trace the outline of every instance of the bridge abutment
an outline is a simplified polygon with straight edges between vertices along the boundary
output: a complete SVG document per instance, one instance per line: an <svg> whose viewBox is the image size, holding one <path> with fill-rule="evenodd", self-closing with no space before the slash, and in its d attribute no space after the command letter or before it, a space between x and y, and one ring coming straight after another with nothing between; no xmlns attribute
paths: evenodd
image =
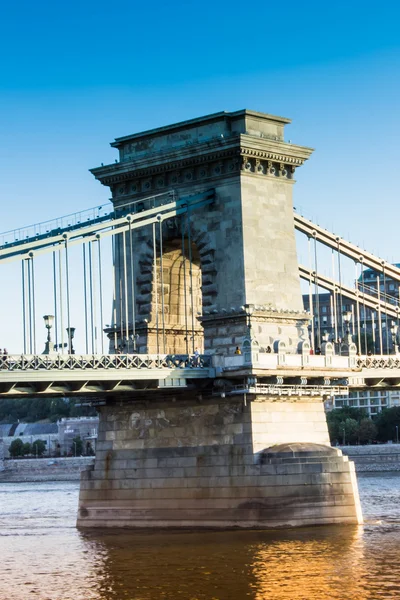
<svg viewBox="0 0 400 600"><path fill-rule="evenodd" d="M353 464L336 449L330 448L322 399L294 397L284 400L263 395L219 397L199 400L197 395L186 394L185 397L171 397L127 404L109 404L101 408L99 434L94 468L82 474L78 525L82 527L183 528L260 528L337 523L359 523L362 519Z"/></svg>

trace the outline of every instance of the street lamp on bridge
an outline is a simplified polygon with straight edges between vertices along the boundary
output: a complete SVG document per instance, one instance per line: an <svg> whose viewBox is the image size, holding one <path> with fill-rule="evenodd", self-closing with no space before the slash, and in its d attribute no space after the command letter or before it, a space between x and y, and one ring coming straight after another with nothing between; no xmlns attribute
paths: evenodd
<svg viewBox="0 0 400 600"><path fill-rule="evenodd" d="M77 328L71 327L67 327L66 329L68 337L68 350L69 354L75 354L75 350L74 350L72 341L74 337L75 329Z"/></svg>
<svg viewBox="0 0 400 600"><path fill-rule="evenodd" d="M398 345L398 336L397 338L398 332L398 328L397 324L393 321L391 323L391 328L390 330L392 337L393 352L397 355L399 350Z"/></svg>
<svg viewBox="0 0 400 600"><path fill-rule="evenodd" d="M343 321L345 325L345 343L349 345L353 343L352 334L351 336L350 328L350 324L352 316L352 313L349 311L347 311L343 313Z"/></svg>
<svg viewBox="0 0 400 600"><path fill-rule="evenodd" d="M43 354L49 354L54 352L54 345L51 339L51 329L53 325L54 320L54 316L52 315L44 315L43 317L45 325L47 329L47 339L45 344L45 348Z"/></svg>

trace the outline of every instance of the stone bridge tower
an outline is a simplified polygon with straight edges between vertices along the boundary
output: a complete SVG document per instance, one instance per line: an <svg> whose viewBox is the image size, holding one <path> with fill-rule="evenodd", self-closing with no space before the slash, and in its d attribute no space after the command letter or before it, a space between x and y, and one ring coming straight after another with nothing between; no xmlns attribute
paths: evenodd
<svg viewBox="0 0 400 600"><path fill-rule="evenodd" d="M204 346L205 353L214 354L212 367L203 381L193 361L187 368L195 376L189 380L159 381L156 369L152 386L141 386L140 369L130 377L138 377L138 386L126 396L118 388L101 402L99 433L94 467L82 475L78 525L89 527L274 527L332 523L362 522L354 468L338 450L330 447L323 401L325 363L310 362L309 345L305 344L308 315L303 311L295 244L292 197L295 169L309 157L312 150L284 142L283 129L289 120L244 110L232 113L221 113L115 140L121 161L92 171L102 183L111 187L117 213L133 203L135 212L154 208L157 217L164 194L173 192L188 208L207 195L207 201L188 214L171 214L169 220L155 219L134 230L134 240L121 231L114 248L116 278L113 329L109 331L112 344L120 344L124 333L139 332L139 352L182 353ZM229 356L242 344L244 356ZM318 381L315 386L307 386L307 375ZM189 281L185 269L189 255L191 267ZM286 357L285 352L297 353L301 344L302 355ZM158 333L160 318L163 322L163 340ZM213 203L206 192L213 189ZM333 377L344 376L333 370Z"/></svg>
<svg viewBox="0 0 400 600"><path fill-rule="evenodd" d="M172 191L179 198L188 197L211 189L215 189L215 202L184 217L166 221L153 232L151 225L135 231L133 244L120 235L115 252L117 276L114 329L140 332L138 348L141 352L184 353L203 346L206 353L231 354L247 335L249 326L261 350L275 347L283 341L288 352L298 352L300 342L306 339L308 318L303 309L295 242L292 195L295 171L311 155L311 149L284 142L284 127L291 120L247 110L231 113L223 112L116 139L112 146L119 149L119 162L91 170L95 177L110 188L115 209L134 203L134 207L144 206L150 196ZM124 289L121 254L134 273L134 287L128 267L127 294ZM165 328L164 345L155 332L163 317ZM191 273L183 276L189 253L191 258ZM162 235L163 264L160 268L160 231ZM120 327L126 313L129 323ZM188 322L192 341L187 340ZM154 249L156 253L156 269L153 268ZM129 255L134 247L133 262Z"/></svg>

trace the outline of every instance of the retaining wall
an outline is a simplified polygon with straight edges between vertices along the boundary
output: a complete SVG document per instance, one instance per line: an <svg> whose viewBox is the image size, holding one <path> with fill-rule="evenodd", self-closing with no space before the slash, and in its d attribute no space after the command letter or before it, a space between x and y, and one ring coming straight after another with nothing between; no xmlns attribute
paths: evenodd
<svg viewBox="0 0 400 600"><path fill-rule="evenodd" d="M383 445L348 446L340 447L344 455L347 455L354 462L357 473L368 472L400 471L400 444L387 444Z"/></svg>
<svg viewBox="0 0 400 600"><path fill-rule="evenodd" d="M37 459L10 459L4 461L4 470L0 472L0 482L13 482L48 481L79 481L81 471L87 468L94 461L93 457L70 457L66 458L48 459L50 458Z"/></svg>

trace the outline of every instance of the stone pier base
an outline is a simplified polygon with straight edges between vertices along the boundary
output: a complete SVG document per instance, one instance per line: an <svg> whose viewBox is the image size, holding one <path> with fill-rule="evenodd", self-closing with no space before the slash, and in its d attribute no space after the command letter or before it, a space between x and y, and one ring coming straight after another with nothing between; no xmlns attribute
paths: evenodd
<svg viewBox="0 0 400 600"><path fill-rule="evenodd" d="M291 398L287 400L258 396L246 399L242 397L220 398L199 401L194 397L178 398L120 405L109 404L101 408L99 436L94 467L82 473L78 527L181 528L266 528L338 523L361 523L362 518L353 463L329 446L325 416L321 399Z"/></svg>

